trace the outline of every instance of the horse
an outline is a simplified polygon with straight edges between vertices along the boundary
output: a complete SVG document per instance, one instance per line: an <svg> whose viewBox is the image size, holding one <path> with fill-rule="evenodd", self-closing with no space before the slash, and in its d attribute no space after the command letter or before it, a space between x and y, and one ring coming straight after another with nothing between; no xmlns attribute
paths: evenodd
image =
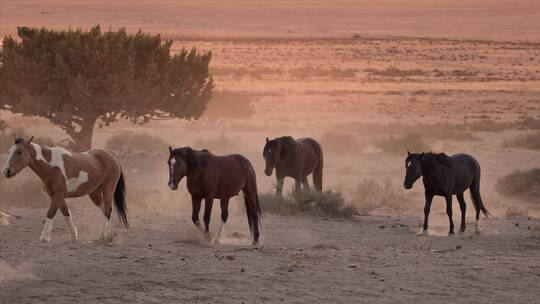
<svg viewBox="0 0 540 304"><path fill-rule="evenodd" d="M446 201L446 210L449 220L449 235L454 235L454 225L452 217L452 195L456 195L460 206L461 214L461 222L460 233L465 233L465 228L466 204L463 193L469 188L475 211L476 209L475 232L478 235L481 231L479 223L479 216L481 211L487 218L489 214L485 207L480 196L480 175L481 171L479 163L475 158L470 155L464 154L456 154L451 157L443 153L438 154L432 153L411 154L407 150L408 154L405 161L406 174L404 184L405 189L411 189L416 180L422 176L425 192L424 222L422 234L426 234L428 227L428 219L433 198L435 195L445 197Z"/></svg>
<svg viewBox="0 0 540 304"><path fill-rule="evenodd" d="M110 238L108 226L112 210L113 201L121 222L128 228L127 211L125 197L126 190L124 176L119 162L113 155L106 151L97 149L81 153L72 153L61 147L49 147L32 143L33 137L28 140L16 138L13 146L10 147L8 157L3 167L3 173L8 178L12 178L28 166L42 181L44 190L50 197L50 205L46 215L44 227L40 237L40 241L49 242L54 218L59 208L65 218L73 241L77 241L78 237L77 229L73 222L69 208L66 203L65 199L88 195L96 206L100 208L104 216L100 238L105 240Z"/></svg>
<svg viewBox="0 0 540 304"><path fill-rule="evenodd" d="M263 156L266 162L265 173L267 176L271 176L275 167L276 171L276 194L281 196L285 177L291 177L295 179L295 192L299 191L302 184L306 190L310 189L307 177L312 173L314 187L318 191L322 191L323 171L323 151L319 143L313 139L307 137L296 140L290 136L284 136L270 140L267 136L265 145L263 149Z"/></svg>
<svg viewBox="0 0 540 304"><path fill-rule="evenodd" d="M246 211L250 231L253 237L253 244L258 244L261 214L261 208L258 194L255 171L248 159L241 155L237 154L222 156L216 156L207 150L197 151L189 147L175 148L169 147L170 156L167 162L169 167L169 180L168 184L171 190L177 190L179 183L183 177L187 177L186 185L192 199L192 220L195 226L200 229L199 214L202 200L205 200L204 220L206 236L209 237L209 227L213 203L214 199L220 199L221 211L221 223L212 243L219 243L228 217L228 208L230 198L237 195L243 190Z"/></svg>

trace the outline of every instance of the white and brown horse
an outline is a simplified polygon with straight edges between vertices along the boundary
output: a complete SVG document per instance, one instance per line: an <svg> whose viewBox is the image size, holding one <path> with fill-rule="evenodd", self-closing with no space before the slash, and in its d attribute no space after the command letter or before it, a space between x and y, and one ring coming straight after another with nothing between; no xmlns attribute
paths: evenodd
<svg viewBox="0 0 540 304"><path fill-rule="evenodd" d="M45 223L40 240L49 242L53 220L59 208L67 222L73 240L78 240L77 229L73 223L71 213L64 199L89 195L94 204L102 210L104 218L101 234L101 238L106 239L110 237L108 226L112 210L113 199L120 219L127 228L128 224L125 197L125 183L121 167L117 159L107 151L97 149L81 153L72 153L60 147L48 147L32 143L33 136L29 141L19 138L15 140L15 144L9 149L9 155L3 168L4 175L9 179L25 168L28 167L39 176L43 183L43 187L51 199L50 206L46 216Z"/></svg>

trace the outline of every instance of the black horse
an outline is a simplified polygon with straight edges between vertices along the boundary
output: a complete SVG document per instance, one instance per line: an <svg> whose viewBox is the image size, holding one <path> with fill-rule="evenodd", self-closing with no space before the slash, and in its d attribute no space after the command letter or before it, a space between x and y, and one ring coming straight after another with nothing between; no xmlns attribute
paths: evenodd
<svg viewBox="0 0 540 304"><path fill-rule="evenodd" d="M445 197L447 206L446 211L449 218L450 226L449 234L454 234L454 226L452 218L452 195L456 195L460 205L461 215L461 222L460 233L465 232L465 223L466 205L463 194L468 189L470 189L471 197L476 211L475 232L480 234L479 219L479 215L482 211L486 217L490 214L484 206L480 194L480 166L477 160L471 156L466 154L457 154L450 157L443 153L438 154L430 153L412 154L408 151L408 155L405 161L406 173L404 185L406 189L412 188L414 182L422 176L425 192L425 199L423 233L427 233L428 223L428 219L433 197L436 195Z"/></svg>

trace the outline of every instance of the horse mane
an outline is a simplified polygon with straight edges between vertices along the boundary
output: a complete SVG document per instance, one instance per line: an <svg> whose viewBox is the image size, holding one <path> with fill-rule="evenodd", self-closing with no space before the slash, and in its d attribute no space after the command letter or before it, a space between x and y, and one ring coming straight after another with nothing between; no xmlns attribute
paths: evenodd
<svg viewBox="0 0 540 304"><path fill-rule="evenodd" d="M435 160L442 165L447 167L450 168L451 168L452 165L450 157L444 153L429 153L429 155L432 155Z"/></svg>
<svg viewBox="0 0 540 304"><path fill-rule="evenodd" d="M290 160L292 156L293 158L296 150L296 141L293 137L289 136L284 136L280 138L280 142L282 147L282 155L285 159Z"/></svg>

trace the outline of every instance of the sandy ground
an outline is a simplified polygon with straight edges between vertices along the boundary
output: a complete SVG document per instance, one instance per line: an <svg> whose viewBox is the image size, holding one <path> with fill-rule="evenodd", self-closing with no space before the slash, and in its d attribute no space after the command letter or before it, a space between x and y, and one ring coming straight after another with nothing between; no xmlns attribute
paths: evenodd
<svg viewBox="0 0 540 304"><path fill-rule="evenodd" d="M261 247L250 247L247 225L239 200L235 200L223 245L210 245L191 228L189 199L183 182L178 192L168 191L165 155L121 158L127 179L132 229L114 228L116 236L110 243L96 242L101 217L86 197L69 202L82 240L72 244L64 221L59 215L49 245L38 242L47 203L35 176L26 171L11 181L0 180L0 208L13 215L10 226L0 226L0 303L162 303L166 302L223 303L349 303L353 302L482 303L536 303L540 294L540 203L537 199L519 200L498 196L496 181L512 171L540 167L539 151L508 146L507 142L539 131L524 129L468 131L465 125L483 121L499 124L540 118L540 51L539 34L540 7L538 1L467 0L413 1L285 1L159 1L20 1L0 0L0 35L16 33L16 26L86 27L100 23L104 28L125 26L130 32L140 29L174 39L173 50L195 47L213 53L211 68L217 91L229 93L228 104L197 121L160 121L138 127L123 121L95 130L94 147L101 148L119 131L143 132L163 139L166 144L207 148L218 154L236 152L246 155L255 166L260 192L272 191L274 178L264 177L261 152L265 136L310 136L322 141L325 152L324 189L342 190L349 202L360 207L366 202L354 201L354 188L365 180L390 181L386 189L399 197L388 206L352 220L337 220L306 216L264 215ZM434 201L429 236L415 236L422 216L423 196L420 183L407 193L402 189L404 156L408 141L396 146L404 153L383 153L375 144L378 140L400 135L414 125L439 123L456 124L463 137L426 139L430 149L451 153L466 152L475 156L482 166L481 192L487 207L495 216L483 222L484 234L446 237L448 227L442 198ZM29 134L61 140L67 136L47 121L1 113L12 127L25 129ZM219 212L216 207L212 227L215 232ZM236 119L219 117L225 113L239 114ZM458 221L459 209L454 203L454 220ZM215 105L224 99L216 96Z"/></svg>
<svg viewBox="0 0 540 304"><path fill-rule="evenodd" d="M135 212L131 214L132 229L126 230L117 225L113 229L116 236L112 242L106 243L95 241L100 220L98 210L76 206L73 214L82 240L76 243L69 242L69 232L61 216L57 217L50 244L45 244L38 241L44 209L11 211L17 217L9 227L0 227L2 238L0 246L0 303L124 303L175 303L186 301L193 303L352 303L412 303L535 303L540 295L540 240L539 221L526 219L509 221L496 219L483 221L483 235L473 235L471 224L465 235L449 237L444 235L447 228L444 215L434 212L431 236L414 236L420 221L412 217L369 216L343 221L318 218L266 215L263 221L262 244L257 247L248 245L246 221L241 214L231 217L222 245L210 245L193 230L188 215L173 211L165 212Z"/></svg>

